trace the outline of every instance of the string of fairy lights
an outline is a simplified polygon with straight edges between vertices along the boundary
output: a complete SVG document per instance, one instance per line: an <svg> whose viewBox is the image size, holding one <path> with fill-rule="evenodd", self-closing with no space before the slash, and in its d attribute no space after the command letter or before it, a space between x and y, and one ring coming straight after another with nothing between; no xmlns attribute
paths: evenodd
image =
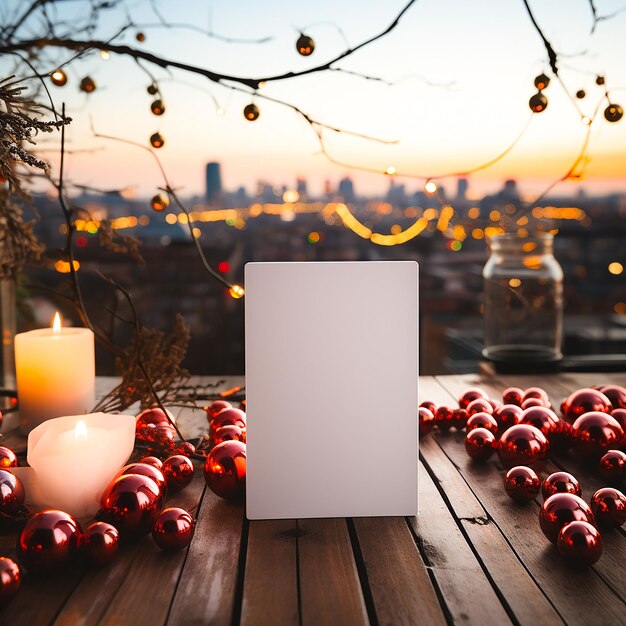
<svg viewBox="0 0 626 626"><path fill-rule="evenodd" d="M504 158L514 149L525 134L534 116L542 113L548 108L549 102L546 92L550 88L551 78L545 72L534 78L535 93L530 96L528 103L531 114L521 131L504 150L484 162L463 171L448 172L432 175L400 171L393 165L381 169L340 161L329 153L324 142L323 131L325 127L292 105L288 105L302 115L314 129L320 144L322 154L331 162L348 168L376 173L387 176L422 180L425 194L431 196L439 196L439 182L444 179L459 178L487 169ZM583 88L570 92L557 70L556 54L531 15L531 20L542 36L547 49L549 64L556 80L563 89L580 116L581 121L588 129L581 151L570 170L560 180L579 177L578 167L582 163L589 143L590 131L600 109L606 122L613 124L623 119L623 107L613 100L607 86L605 76L600 74L595 75L595 84L601 91L595 114L591 116L584 113L578 103L590 97ZM349 204L337 203L334 212L344 225L360 237L380 246L402 245L419 235L430 227L433 216L428 216L428 209L415 217L414 221L405 229L395 224L391 233L378 232L358 219ZM154 98L150 103L150 113L158 117L164 115L167 109L157 79L153 78L145 91ZM298 31L294 47L301 57L310 57L316 52L316 44L313 38L304 32ZM246 121L253 123L259 121L262 111L253 98L267 82L261 81L251 93L253 100L243 107L242 114ZM449 223L455 213L441 197L441 208L437 212L437 229L444 233L449 232ZM170 199L166 193L158 192L150 199L150 207L160 213L169 207ZM62 66L49 73L50 81L57 87L68 86L68 77ZM98 88L93 78L87 75L80 80L78 88L86 94L91 94ZM159 150L165 146L165 138L158 130L150 135L148 142L152 149ZM455 228L452 232L451 250L460 249L465 229ZM519 227L523 235L529 217L512 215L513 222ZM134 35L137 43L142 45L146 40L145 32L138 30ZM103 60L108 60L112 54L105 48L100 48L99 53ZM236 293L230 292L233 297L243 297L243 289L235 285ZM535 202L539 201L557 183L553 183ZM223 110L212 95L218 114ZM493 225L491 235L500 232L501 228ZM525 210L529 213L534 209L531 203ZM234 87L219 83L230 90ZM192 237L196 238L195 231L191 229ZM287 78L279 75L278 79Z"/></svg>

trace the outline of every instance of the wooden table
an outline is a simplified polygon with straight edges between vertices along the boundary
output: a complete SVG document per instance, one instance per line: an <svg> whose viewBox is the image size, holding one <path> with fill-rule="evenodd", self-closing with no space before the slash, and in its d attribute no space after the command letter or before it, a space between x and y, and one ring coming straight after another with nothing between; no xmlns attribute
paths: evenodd
<svg viewBox="0 0 626 626"><path fill-rule="evenodd" d="M603 533L605 552L599 563L587 570L571 569L540 532L538 522L539 501L517 506L503 492L503 472L496 459L479 465L470 461L463 447L464 433L431 433L420 443L419 517L262 521L247 522L243 507L225 503L206 488L200 470L190 487L171 499L170 504L189 508L199 505L196 535L189 549L169 556L159 551L149 537L127 548L108 569L85 571L80 568L42 580L28 579L17 598L0 615L0 623L14 626L48 624L67 626L94 624L141 626L146 625L243 624L249 626L399 624L527 624L531 626L554 624L626 624L626 538L624 529ZM555 406L575 388L609 382L626 385L626 375L571 375L480 378L474 375L422 378L419 397L452 406L462 390L477 383L496 396L506 387L540 385L547 389ZM566 469L577 475L587 499L602 484L597 475L582 469L571 455L555 458L547 470ZM178 422L187 436L199 435L207 428L203 411L185 411ZM380 452L392 463L393 441L382 439ZM2 554L8 554L14 538L2 537ZM241 379L229 379L227 385L240 383Z"/></svg>

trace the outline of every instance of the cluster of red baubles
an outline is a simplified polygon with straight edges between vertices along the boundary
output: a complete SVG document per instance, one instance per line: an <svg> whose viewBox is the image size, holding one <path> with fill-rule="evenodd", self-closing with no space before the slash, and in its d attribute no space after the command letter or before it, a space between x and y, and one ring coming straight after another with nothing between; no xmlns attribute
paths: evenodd
<svg viewBox="0 0 626 626"><path fill-rule="evenodd" d="M553 411L547 393L537 386L528 389L508 388L502 393L502 401L492 399L480 388L470 388L458 400L458 408L439 406L430 401L422 402L419 408L420 437L425 436L432 428L466 430L465 447L469 456L476 461L486 461L496 452L503 466L508 469L504 482L506 493L518 503L531 502L542 491L544 502L540 512L540 525L544 533L571 562L590 565L602 555L602 539L597 527L614 528L626 523L626 496L616 488L626 480L626 389L615 384L602 387L579 389L561 403L561 418ZM538 474L551 451L564 453L571 448L577 457L597 471L608 486L599 490L592 496L590 506L581 497L581 489L577 480L566 472L556 472L541 481Z"/></svg>
<svg viewBox="0 0 626 626"><path fill-rule="evenodd" d="M49 574L78 562L93 566L104 566L114 559L122 541L133 541L150 533L158 547L166 551L178 550L189 546L194 534L195 520L191 513L179 507L164 507L168 492L183 490L191 483L195 472L192 457L204 462L204 477L209 488L220 497L232 501L241 501L245 494L246 460L246 414L225 401L216 401L206 409L209 425L208 446L197 450L189 441L177 442L173 417L158 408L147 409L138 415L136 422L136 438L140 446L146 448L146 456L120 469L102 494L100 508L95 520L83 529L78 521L67 513L57 510L44 510L28 517L17 541L17 554L20 565L10 558L0 557L0 605L9 600L19 591L22 574L20 564L30 573ZM20 480L9 469L18 465L18 457L8 448L0 446L0 518L13 519L24 511L24 489Z"/></svg>

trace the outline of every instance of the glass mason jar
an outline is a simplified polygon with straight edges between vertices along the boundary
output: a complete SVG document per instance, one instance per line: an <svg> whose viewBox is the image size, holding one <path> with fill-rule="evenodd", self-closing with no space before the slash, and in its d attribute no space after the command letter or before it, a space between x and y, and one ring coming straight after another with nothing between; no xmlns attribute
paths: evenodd
<svg viewBox="0 0 626 626"><path fill-rule="evenodd" d="M496 363L507 364L515 369L523 369L529 366L550 368L562 360L563 288L563 272L553 253L553 234L542 234L521 238L513 234L496 235L488 241L490 256L483 270L484 288L484 357Z"/></svg>

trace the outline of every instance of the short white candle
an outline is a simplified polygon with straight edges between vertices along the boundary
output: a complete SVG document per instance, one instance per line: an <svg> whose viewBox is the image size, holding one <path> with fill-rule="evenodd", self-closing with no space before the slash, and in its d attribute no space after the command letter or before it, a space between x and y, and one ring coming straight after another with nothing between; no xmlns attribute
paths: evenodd
<svg viewBox="0 0 626 626"><path fill-rule="evenodd" d="M103 491L118 471L128 459L134 447L135 431L135 417L128 415L95 413L86 415L66 416L49 420L32 430L28 438L27 460L35 473L35 480L40 497L48 507L60 509L77 517L92 515L97 512Z"/></svg>
<svg viewBox="0 0 626 626"><path fill-rule="evenodd" d="M22 432L26 434L33 428L49 418L88 412L95 405L95 356L93 332L86 328L62 327L57 312L52 328L35 330L17 334L15 338L15 356L20 425Z"/></svg>

